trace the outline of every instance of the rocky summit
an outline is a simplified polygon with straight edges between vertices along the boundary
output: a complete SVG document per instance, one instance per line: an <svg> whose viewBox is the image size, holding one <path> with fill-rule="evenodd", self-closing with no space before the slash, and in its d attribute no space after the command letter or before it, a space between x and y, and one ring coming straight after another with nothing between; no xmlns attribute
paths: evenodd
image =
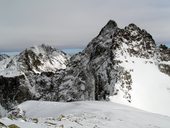
<svg viewBox="0 0 170 128"><path fill-rule="evenodd" d="M119 28L116 22L111 19L102 29L99 33L87 46L83 51L76 54L69 58L65 53L57 51L49 46L47 47L43 45L39 47L33 47L24 51L17 56L11 59L10 57L0 57L0 64L4 67L1 73L0 82L0 98L2 106L9 108L15 104L23 102L23 101L32 99L36 100L59 101L68 101L66 102L85 100L108 100L134 106L139 108L164 114L165 112L170 114L168 107L170 107L170 99L165 101L163 99L170 97L170 49L163 45L157 46L151 35L145 30L140 28L134 24L130 24L124 28ZM163 107L164 102L168 103L167 107L160 110L159 108ZM15 70L20 71L20 73L13 75ZM10 74L10 77L4 74ZM148 101L154 101L151 103Z"/></svg>

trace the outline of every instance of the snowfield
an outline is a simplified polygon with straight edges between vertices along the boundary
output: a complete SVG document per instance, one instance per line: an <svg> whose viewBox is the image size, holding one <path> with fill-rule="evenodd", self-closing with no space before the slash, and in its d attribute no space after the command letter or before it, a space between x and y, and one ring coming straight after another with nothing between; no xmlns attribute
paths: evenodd
<svg viewBox="0 0 170 128"><path fill-rule="evenodd" d="M149 112L170 116L170 88L170 78L167 74L163 73L159 70L158 65L164 63L169 65L170 61L166 62L160 62L156 59L154 57L149 59L135 57L131 57L127 54L125 54L127 52L124 52L124 56L120 55L120 52L118 55L117 60L119 60L123 63L119 64L127 71L130 72L132 81L132 85L131 86L132 88L129 92L131 96L131 102L128 102L126 99L122 98L125 95L121 92L117 94L119 95L110 96L110 101L114 102L127 105L144 110ZM119 82L115 84L115 87L120 90L121 86ZM118 52L124 51L125 50L122 50Z"/></svg>
<svg viewBox="0 0 170 128"><path fill-rule="evenodd" d="M28 101L19 105L18 108L19 112L21 116L17 118L12 120L6 117L1 119L0 120L3 124L8 125L15 124L21 128L170 128L170 117L160 115L147 112L130 107L110 102L85 101L81 102L71 102L67 103L55 102L33 101Z"/></svg>

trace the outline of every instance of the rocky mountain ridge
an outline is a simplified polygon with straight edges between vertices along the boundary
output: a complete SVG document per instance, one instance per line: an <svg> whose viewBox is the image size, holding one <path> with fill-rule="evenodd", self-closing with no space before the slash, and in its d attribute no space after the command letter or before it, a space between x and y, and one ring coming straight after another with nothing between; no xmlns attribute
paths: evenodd
<svg viewBox="0 0 170 128"><path fill-rule="evenodd" d="M27 50L19 55L26 61L18 61L23 65L28 65L21 69L29 72L10 78L13 82L6 84L10 86L14 86L13 92L10 90L6 90L6 96L2 93L1 96L2 105L6 107L11 106L11 103L17 102L16 104L30 99L37 100L62 101L71 102L69 101L92 100L111 100L114 102L118 102L127 104L131 104L135 107L139 107L136 101L143 102L147 99L141 100L142 95L136 96L136 93L139 89L135 87L142 87L141 83L138 83L138 80L144 80L140 68L147 67L143 71L147 73L154 72L160 77L156 77L159 82L155 83L151 82L154 93L154 83L156 87L163 77L168 83L170 80L170 59L169 49L162 46L158 47L150 34L145 30L141 29L134 24L130 24L122 29L118 27L116 21L110 20L102 29L99 34L91 41L83 51L72 56L68 62L67 67L55 70L54 72L51 72L54 67L44 72L43 68L38 68L46 59L44 59L44 52L41 56L38 51L38 56L33 54L28 50ZM169 85L165 82L161 89L168 90L165 92L166 96L170 96L170 92L168 92ZM6 85L3 75L0 80L1 90L3 90ZM149 76L148 85L152 80L152 76ZM53 57L49 57L49 62L52 61ZM37 51L34 47L32 51ZM29 59L30 55L34 59ZM50 54L51 50L46 53ZM38 61L40 57L42 61ZM5 104L8 100L9 104ZM159 93L157 91L153 94ZM139 68L138 65L142 65ZM146 71L150 69L150 72ZM41 72L43 73L36 73Z"/></svg>
<svg viewBox="0 0 170 128"><path fill-rule="evenodd" d="M156 45L151 35L144 30L142 30L134 24L131 24L123 29L118 28L116 22L110 20L105 27L101 31L99 35L91 41L82 53L77 54L71 58L70 64L66 70L66 74L63 78L62 86L69 87L71 92L68 92L66 96L72 97L72 100L83 100L88 99L99 100L106 99L106 96L117 94L114 86L116 82L121 81L121 89L118 91L123 91L124 95L129 102L131 102L130 94L128 93L131 88L132 81L130 73L124 69L125 68L119 65L122 63L122 56L124 60L128 57L134 57L147 59L154 58L155 60L159 59L158 55L155 59L156 54L158 54ZM73 90L78 90L77 93Z"/></svg>

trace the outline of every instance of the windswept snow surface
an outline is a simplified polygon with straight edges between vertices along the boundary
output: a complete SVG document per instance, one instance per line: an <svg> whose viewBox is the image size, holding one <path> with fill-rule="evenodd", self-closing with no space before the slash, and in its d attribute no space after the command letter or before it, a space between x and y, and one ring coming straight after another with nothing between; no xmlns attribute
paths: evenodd
<svg viewBox="0 0 170 128"><path fill-rule="evenodd" d="M25 121L21 119L13 120L8 119L10 118L4 118L0 119L0 122L4 123L6 125L15 124L20 127L23 128L169 128L170 126L170 117L154 114L150 113L130 107L110 102L93 102L89 101L77 102L61 103L55 102L33 101L27 101L18 106L20 109L21 114L24 110L26 118ZM37 121L37 123L33 123L33 119Z"/></svg>
<svg viewBox="0 0 170 128"><path fill-rule="evenodd" d="M128 71L131 73L133 83L132 84L132 90L130 91L131 97L132 98L131 103L130 103L126 101L122 98L121 93L119 95L110 97L111 101L118 103L129 105L147 111L164 115L166 115L170 116L170 77L167 75L163 73L162 74L158 68L158 66L159 62L153 59L146 59L131 57L126 56L126 59L122 57L117 59L122 60L121 66L122 66ZM118 86L120 85L115 85Z"/></svg>

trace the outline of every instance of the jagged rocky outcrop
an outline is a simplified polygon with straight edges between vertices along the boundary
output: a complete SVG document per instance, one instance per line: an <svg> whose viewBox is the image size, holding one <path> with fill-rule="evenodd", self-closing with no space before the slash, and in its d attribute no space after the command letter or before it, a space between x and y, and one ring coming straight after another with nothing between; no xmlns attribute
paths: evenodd
<svg viewBox="0 0 170 128"><path fill-rule="evenodd" d="M170 76L170 63L168 63L170 60L170 47L169 49L166 45L162 45L162 43L159 47L160 55L160 60L164 63L160 63L159 66L160 71Z"/></svg>
<svg viewBox="0 0 170 128"><path fill-rule="evenodd" d="M6 77L4 76L0 77L1 95L0 93L1 101L10 101L10 104L15 102L19 103L30 99L39 100L62 101L71 102L69 101L88 100L109 100L110 96L119 96L120 99L123 99L129 103L133 102L131 92L133 89L133 80L132 78L133 68L128 68L124 65L131 63L136 63L134 59L142 59L142 62L152 64L158 68L163 73L170 76L170 50L164 46L157 47L151 35L145 30L141 29L134 24L130 24L123 29L119 28L116 22L111 19L102 29L99 34L91 41L83 51L74 55L69 59L64 53L56 51L55 49L43 45L39 47L34 47L27 49L14 59L10 60L6 67L10 69L17 66L17 70L19 69L23 74L18 75L15 77ZM5 97L5 93L10 96ZM11 105L5 104L3 106L9 106ZM13 93L17 91L17 95Z"/></svg>
<svg viewBox="0 0 170 128"><path fill-rule="evenodd" d="M126 70L123 66L121 66L122 61L119 57L128 57L126 56L135 57L145 58L147 59L152 58L155 56L157 49L156 45L151 35L144 30L142 30L134 24L129 25L123 29L118 28L117 23L114 21L110 20L106 25L101 31L98 36L94 38L82 52L77 54L72 57L63 77L60 87L61 86L64 88L70 88L66 92L65 101L84 100L106 100L107 96L114 95L121 92L125 95L122 96L128 101L131 102L131 96L129 92L132 88L132 81L130 72ZM118 87L115 86L118 81L120 86Z"/></svg>
<svg viewBox="0 0 170 128"><path fill-rule="evenodd" d="M160 56L161 61L170 61L170 48L169 48L165 45L162 44L159 46Z"/></svg>

